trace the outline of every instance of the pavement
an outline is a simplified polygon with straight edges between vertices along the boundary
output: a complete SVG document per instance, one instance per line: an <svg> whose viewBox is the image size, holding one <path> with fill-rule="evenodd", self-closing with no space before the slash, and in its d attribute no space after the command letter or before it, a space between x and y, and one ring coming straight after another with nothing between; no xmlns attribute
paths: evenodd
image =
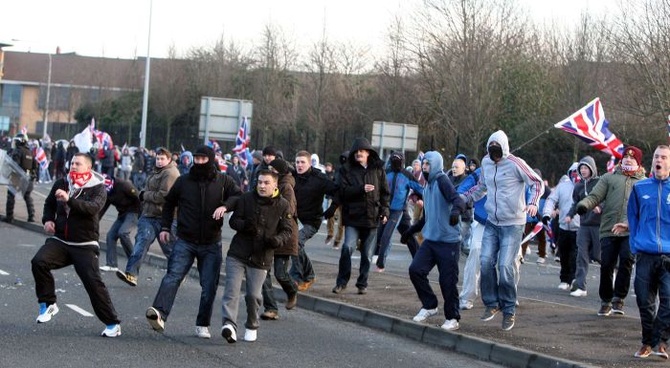
<svg viewBox="0 0 670 368"><path fill-rule="evenodd" d="M564 303L535 292L533 270L522 268L522 280L526 281L519 289L519 295L531 295L520 298L515 327L510 331L502 331L500 313L492 321L482 322L479 318L485 308L477 300L473 309L461 312L460 328L457 332L444 331L438 327L444 320L441 305L439 314L428 319L426 323L415 323L411 319L421 307L404 267L382 273L371 271L367 295L358 295L354 284L358 271L358 260L353 260L352 281L343 294L333 294L331 290L337 274L337 262L313 261L318 280L308 291L299 294L298 307L391 333L407 338L472 356L483 361L514 367L648 367L670 362L654 356L644 359L633 358L633 354L640 346L640 324L632 288L628 298L625 316L597 317L596 312L599 304L592 302L586 305L569 296ZM27 223L24 199L17 198L13 225L39 232L43 231L40 223ZM41 219L44 199L51 186L47 184L37 184L33 196L36 207L36 218ZM168 263L154 243L145 262L164 268ZM101 221L101 239L105 240L105 235L116 215L111 208ZM0 186L0 215L5 215L6 191ZM318 236L307 242L307 253L317 243L323 246L323 236ZM232 231L224 227L224 255L227 250ZM275 292L278 300L285 300L284 292ZM597 288L588 296L597 301ZM433 287L441 301L438 285L433 281ZM106 250L106 244L101 240L101 249ZM435 279L437 271L432 271L431 279ZM190 276L197 277L195 267ZM461 270L465 258L461 256ZM280 313L290 313L281 308ZM124 255L120 248L117 254Z"/></svg>

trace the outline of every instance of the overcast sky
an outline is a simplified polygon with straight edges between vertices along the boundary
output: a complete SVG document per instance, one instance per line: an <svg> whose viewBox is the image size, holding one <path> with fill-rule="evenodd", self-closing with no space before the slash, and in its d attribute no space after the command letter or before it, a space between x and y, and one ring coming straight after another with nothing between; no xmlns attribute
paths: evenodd
<svg viewBox="0 0 670 368"><path fill-rule="evenodd" d="M325 25L328 37L334 41L347 42L379 49L385 43L386 30L395 15L407 13L419 4L421 0L164 0L153 0L151 36L151 57L165 57L170 46L175 46L179 56L185 54L190 48L211 46L221 37L241 43L257 41L265 24L271 23L279 25L290 38L296 40L298 47L306 47L321 37ZM0 42L15 45L7 50L41 52L54 52L59 45L62 52L75 52L81 55L128 58L146 55L149 26L150 0L12 0L4 2L0 22ZM527 8L533 19L539 22L566 22L579 16L581 11L587 8L597 13L615 8L616 0L518 0L521 6Z"/></svg>

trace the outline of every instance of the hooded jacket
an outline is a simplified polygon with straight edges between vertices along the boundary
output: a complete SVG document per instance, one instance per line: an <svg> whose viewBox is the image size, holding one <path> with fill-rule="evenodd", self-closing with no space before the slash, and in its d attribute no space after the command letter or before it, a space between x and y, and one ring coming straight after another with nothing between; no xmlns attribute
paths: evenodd
<svg viewBox="0 0 670 368"><path fill-rule="evenodd" d="M178 169L181 175L188 173L194 161L192 152L188 151L184 151L180 154L179 158ZM184 164L184 158L188 158L188 163Z"/></svg>
<svg viewBox="0 0 670 368"><path fill-rule="evenodd" d="M430 166L430 171L423 191L424 205L424 217L425 225L423 226L422 233L425 239L436 242L457 243L461 241L461 227L460 222L454 226L449 225L449 217L452 215L461 215L465 209L465 203L456 191L453 185L444 172L443 159L439 153L434 151L430 151L425 154L424 159Z"/></svg>
<svg viewBox="0 0 670 368"><path fill-rule="evenodd" d="M291 217L291 236L287 238L285 243L281 244L279 248L275 249L274 254L277 255L298 256L298 240L299 232L297 220L297 203L294 190L295 186L295 179L289 171L285 173L281 173L278 182L278 188L282 197L287 200L289 206L288 210Z"/></svg>
<svg viewBox="0 0 670 368"><path fill-rule="evenodd" d="M503 153L501 160L496 163L487 155L482 160L480 183L467 193L475 202L485 195L487 196L485 207L488 214L487 221L498 226L524 225L526 221L526 215L525 210L528 205L534 205L539 207L539 201L544 191L544 185L541 179L523 159L517 157L510 153L508 139L505 133L500 130L491 135L488 140L487 147L494 141L501 145ZM526 184L530 187L531 195L527 202L525 198Z"/></svg>
<svg viewBox="0 0 670 368"><path fill-rule="evenodd" d="M160 218L162 215L162 207L165 202L165 197L179 176L179 172L174 162L172 160L162 168L154 167L154 172L148 177L144 191L140 192L140 198L142 201L142 211L141 216L152 218Z"/></svg>
<svg viewBox="0 0 670 368"><path fill-rule="evenodd" d="M555 189L551 193L545 202L543 210L543 216L551 217L552 213L555 208L559 209L559 228L566 231L577 231L580 225L580 217L578 216L572 217L570 222L568 224L564 221L568 214L569 210L573 205L573 200L574 184L567 175L563 175Z"/></svg>
<svg viewBox="0 0 670 368"><path fill-rule="evenodd" d="M55 232L54 237L70 245L79 246L90 246L99 247L99 215L105 203L107 196L103 177L99 173L92 171L93 177L81 188L76 188L65 178L57 179L45 201L42 224L52 220L55 224ZM55 194L59 188L69 193L67 204L56 200Z"/></svg>
<svg viewBox="0 0 670 368"><path fill-rule="evenodd" d="M137 190L130 181L117 178L114 182L113 188L107 193L107 199L100 215L101 219L111 204L117 209L117 218L121 218L127 213L135 213L139 217L141 206Z"/></svg>
<svg viewBox="0 0 670 368"><path fill-rule="evenodd" d="M598 182L600 178L599 179L597 168L594 159L590 156L586 156L580 160L577 169L581 179L581 181L575 184L575 187L573 193L573 205L567 215L573 218L577 215L576 208L577 203L586 197L591 192ZM586 213L580 216L580 226L599 226L601 221L601 213L595 213L592 209ZM583 177L580 170L582 166L586 166L591 170L591 175L589 179ZM601 204L601 210L605 206Z"/></svg>
<svg viewBox="0 0 670 368"><path fill-rule="evenodd" d="M347 163L342 167L340 179L340 198L342 206L342 218L345 226L368 228L377 228L381 217L389 217L389 198L390 194L383 167L384 163L376 152L365 138L357 138L351 148ZM369 154L366 168L356 161L355 156L358 150L367 150ZM375 190L366 193L364 188L365 184L371 184L375 186Z"/></svg>
<svg viewBox="0 0 670 368"><path fill-rule="evenodd" d="M329 179L326 175L317 169L312 167L302 174L295 173L295 185L294 189L297 205L297 215L301 223L316 227L320 226L323 216L323 201L324 195L328 194L332 195L337 193L337 184Z"/></svg>
<svg viewBox="0 0 670 368"><path fill-rule="evenodd" d="M632 253L663 254L670 254L670 179L661 180L653 177L636 182L633 186L629 199L627 209L627 216L630 234L629 242Z"/></svg>
<svg viewBox="0 0 670 368"><path fill-rule="evenodd" d="M576 205L579 206L584 206L587 210L591 210L596 206L603 203L600 227L600 238L618 236L622 237L630 235L628 232L623 232L616 235L612 232L612 228L616 223L627 222L627 208L629 196L633 185L638 181L645 178L645 170L642 168L632 176L624 175L619 164L614 172L603 175L590 193Z"/></svg>

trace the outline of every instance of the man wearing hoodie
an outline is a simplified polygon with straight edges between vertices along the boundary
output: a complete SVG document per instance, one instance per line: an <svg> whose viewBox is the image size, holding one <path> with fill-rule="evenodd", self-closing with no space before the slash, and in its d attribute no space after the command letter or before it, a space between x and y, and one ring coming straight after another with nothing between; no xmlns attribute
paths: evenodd
<svg viewBox="0 0 670 368"><path fill-rule="evenodd" d="M191 151L184 151L180 154L179 158L179 162L178 167L180 175L187 174L192 166L193 166L193 162L194 160L193 155Z"/></svg>
<svg viewBox="0 0 670 368"><path fill-rule="evenodd" d="M482 240L481 259L481 284L482 300L486 309L480 320L491 321L499 311L503 312L502 330L511 330L515 323L515 311L517 299L516 278L518 271L515 264L518 260L523 231L526 220L526 214L533 216L537 215L539 201L544 191L544 185L541 179L526 162L510 153L508 139L505 133L500 130L490 136L487 143L487 155L482 160L480 182L467 193L468 201L476 202L486 194L487 198L485 206L488 215ZM531 197L526 201L525 196L526 184L531 188Z"/></svg>
<svg viewBox="0 0 670 368"><path fill-rule="evenodd" d="M403 240L407 240L415 231L422 230L424 240L413 259L409 269L409 276L423 306L413 320L417 322L425 321L429 317L437 314L438 308L438 300L431 287L428 278L430 271L437 265L439 273L439 283L443 296L445 321L440 328L447 330L457 330L460 326L459 297L457 288L461 239L460 218L465 209L465 204L448 177L443 171L443 158L437 151L430 151L425 154L422 166L423 174L427 181L423 190L424 204L424 215L419 222L411 227L408 234L403 234ZM446 214L450 214L448 222L442 219Z"/></svg>
<svg viewBox="0 0 670 368"><path fill-rule="evenodd" d="M49 322L59 310L56 303L55 279L50 271L72 265L89 295L95 315L107 326L101 336L116 337L121 335L120 322L98 268L99 246L99 214L106 201L106 192L102 176L92 170L93 160L87 153L76 153L72 159L68 178L57 179L45 201L42 221L46 233L52 235L38 251L31 261L36 293L40 307L37 323Z"/></svg>
<svg viewBox="0 0 670 368"><path fill-rule="evenodd" d="M577 163L573 163L570 167L566 175L561 178L558 184L546 200L544 205L542 221L544 225L548 225L551 216L556 208L559 212L559 228L557 236L558 240L557 245L561 264L559 290L569 291L575 278L576 266L576 243L577 231L580 225L580 217L568 217L568 213L573 204L573 197L574 187L573 178L577 177Z"/></svg>
<svg viewBox="0 0 670 368"><path fill-rule="evenodd" d="M140 191L139 196L142 206L142 211L137 226L137 232L133 252L127 263L125 271L117 270L116 274L118 278L132 286L136 286L138 273L142 263L152 243L158 238L159 244L166 258L170 259L171 249L170 243L160 238L162 209L167 194L179 176L178 170L175 163L171 159L171 153L165 148L160 147L155 150L155 165L154 172L148 177L145 190Z"/></svg>
<svg viewBox="0 0 670 368"><path fill-rule="evenodd" d="M342 169L339 185L339 199L342 206L342 216L345 229L345 238L340 257L337 280L332 292L338 294L345 290L351 276L351 256L360 240L361 257L359 275L356 284L359 294L366 294L367 290L370 265L370 253L375 243L377 228L380 222L385 225L389 216L389 190L383 166L383 162L366 138L357 138L353 143L347 163Z"/></svg>
<svg viewBox="0 0 670 368"><path fill-rule="evenodd" d="M586 285L586 277L588 273L589 264L591 259L595 259L600 261L600 251L599 230L601 215L601 206L596 206L590 211L580 216L580 226L577 232L577 254L576 263L575 282L571 290L570 295L576 297L583 297L587 296ZM586 156L579 161L578 170L581 179L575 186L573 193L573 204L564 221L570 221L576 214L576 207L577 203L586 197L593 189L599 180L597 169L594 159L590 156Z"/></svg>
<svg viewBox="0 0 670 368"><path fill-rule="evenodd" d="M222 260L221 230L225 213L232 203L242 192L229 176L218 173L215 161L215 154L211 147L203 145L197 148L194 155L194 163L187 174L180 176L175 182L166 196L162 210L161 227L159 241L168 243L175 210L177 207L177 239L174 245L166 273L161 282L160 287L151 306L146 312L147 321L155 331L163 332L164 324L170 314L178 289L196 259L202 289L198 314L196 320L196 336L203 338L211 338L210 327L213 304L215 300Z"/></svg>
<svg viewBox="0 0 670 368"><path fill-rule="evenodd" d="M642 165L642 152L638 147L628 146L624 149L624 155L614 172L603 175L590 193L576 205L576 212L581 216L602 203L602 214L600 226L601 262L599 293L601 300L601 306L597 314L601 316L608 316L614 314L623 315L624 300L630 290L630 281L634 258L630 250L628 231L613 232L614 224L627 222L626 210L631 189L634 183L645 178L645 171ZM614 273L618 263L615 281Z"/></svg>

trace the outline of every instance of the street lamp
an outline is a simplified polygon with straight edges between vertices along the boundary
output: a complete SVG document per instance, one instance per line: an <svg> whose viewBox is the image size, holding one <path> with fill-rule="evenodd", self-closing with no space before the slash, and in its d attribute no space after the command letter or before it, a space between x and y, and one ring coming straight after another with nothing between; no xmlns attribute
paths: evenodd
<svg viewBox="0 0 670 368"><path fill-rule="evenodd" d="M145 75L143 97L142 118L141 122L140 143L140 147L146 147L146 130L148 110L149 87L150 71L150 48L151 34L152 12L152 6L153 0L150 0L149 25L147 47L147 53L145 67Z"/></svg>
<svg viewBox="0 0 670 368"><path fill-rule="evenodd" d="M43 121L43 139L47 134L47 129L49 113L50 91L51 84L52 66L52 55L49 51L48 56L48 68L47 87L45 103L45 115Z"/></svg>

